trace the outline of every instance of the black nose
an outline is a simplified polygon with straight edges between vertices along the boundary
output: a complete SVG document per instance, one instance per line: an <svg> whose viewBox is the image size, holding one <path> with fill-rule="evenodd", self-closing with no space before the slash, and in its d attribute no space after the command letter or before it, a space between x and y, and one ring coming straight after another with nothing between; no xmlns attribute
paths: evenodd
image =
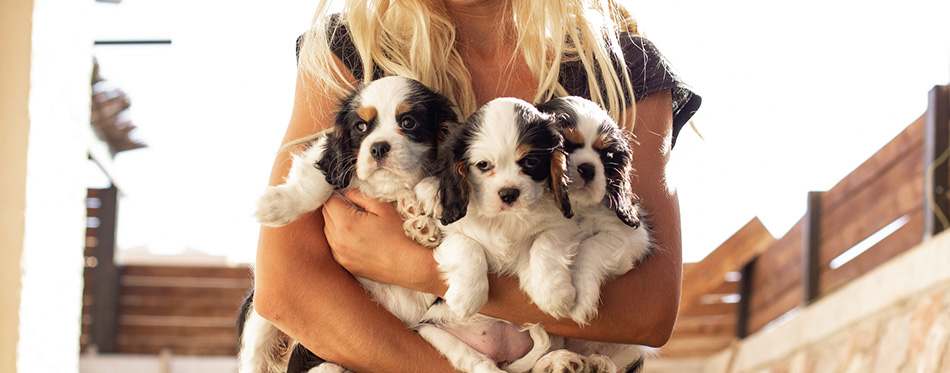
<svg viewBox="0 0 950 373"><path fill-rule="evenodd" d="M503 188L498 193L500 197L503 202L509 205L513 204L516 201L520 194L520 190L513 188Z"/></svg>
<svg viewBox="0 0 950 373"><path fill-rule="evenodd" d="M581 178L586 182L590 182L594 178L595 174L595 167L591 164L585 163L578 166L578 171Z"/></svg>
<svg viewBox="0 0 950 373"><path fill-rule="evenodd" d="M370 149L372 157L377 160L382 160L387 155L391 148L389 142L377 142L372 145Z"/></svg>

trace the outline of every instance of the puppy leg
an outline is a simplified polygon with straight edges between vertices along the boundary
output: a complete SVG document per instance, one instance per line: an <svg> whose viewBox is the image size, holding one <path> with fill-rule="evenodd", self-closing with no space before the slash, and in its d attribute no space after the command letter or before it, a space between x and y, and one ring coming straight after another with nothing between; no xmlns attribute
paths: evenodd
<svg viewBox="0 0 950 373"><path fill-rule="evenodd" d="M442 355L446 357L455 368L463 372L486 373L499 373L505 371L497 367L497 363L485 355L475 350L448 332L430 324L424 324L419 327L418 332L423 338L437 349Z"/></svg>
<svg viewBox="0 0 950 373"><path fill-rule="evenodd" d="M292 167L284 184L268 188L259 199L255 216L261 224L269 226L282 226L298 218L306 213L318 209L329 197L335 188L327 182L325 173L316 167L316 162L321 159L325 151L326 136L318 138L307 150L293 156Z"/></svg>
<svg viewBox="0 0 950 373"><path fill-rule="evenodd" d="M343 373L348 371L340 366L329 362L325 362L309 370L307 373Z"/></svg>
<svg viewBox="0 0 950 373"><path fill-rule="evenodd" d="M443 242L434 252L434 256L438 263L439 270L443 273L448 289L443 297L451 310L457 317L464 319L476 313L486 303L488 296L488 267L486 255L482 246L477 242L460 234L450 234L445 236Z"/></svg>
<svg viewBox="0 0 950 373"><path fill-rule="evenodd" d="M543 312L559 318L568 316L574 305L576 292L571 280L571 267L572 256L576 249L577 243L573 241L574 233L574 223L563 226L556 226L546 230L537 236L530 249L529 258L527 266L518 269L521 288Z"/></svg>
<svg viewBox="0 0 950 373"><path fill-rule="evenodd" d="M281 373L285 371L288 363L285 349L289 338L272 324L260 316L251 308L248 312L248 316L244 326L238 359L239 363L238 373Z"/></svg>
<svg viewBox="0 0 950 373"><path fill-rule="evenodd" d="M575 307L571 312L571 318L580 324L585 324L596 315L599 305L601 287L608 278L621 275L632 269L634 265L648 255L651 249L649 234L646 227L633 228L623 225L616 229L605 229L601 232L582 241L574 260L573 279L577 294Z"/></svg>

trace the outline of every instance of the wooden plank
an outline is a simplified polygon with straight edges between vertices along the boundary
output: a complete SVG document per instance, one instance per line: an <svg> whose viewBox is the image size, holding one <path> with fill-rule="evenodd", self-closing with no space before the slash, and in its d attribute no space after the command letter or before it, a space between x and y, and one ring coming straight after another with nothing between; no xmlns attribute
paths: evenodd
<svg viewBox="0 0 950 373"><path fill-rule="evenodd" d="M140 276L153 277L157 276L174 277L211 278L236 278L241 279L252 278L252 271L248 266L244 265L236 267L178 266L165 266L129 265L126 270L126 276Z"/></svg>
<svg viewBox="0 0 950 373"><path fill-rule="evenodd" d="M924 116L920 116L892 140L875 153L871 157L827 191L826 197L822 203L822 209L828 211L833 210L838 203L849 197L851 191L863 189L864 185L876 179L883 169L891 168L894 162L902 158L901 155L909 151L920 148L923 140L924 132Z"/></svg>
<svg viewBox="0 0 950 373"><path fill-rule="evenodd" d="M775 240L758 218L754 218L715 250L685 273L680 306L680 312L688 312L689 308L699 304L701 296L710 292L723 284L727 273L736 271L745 263L769 247Z"/></svg>
<svg viewBox="0 0 950 373"><path fill-rule="evenodd" d="M754 309L750 316L748 332L751 334L759 330L765 325L800 305L802 297L802 289L798 286L794 286L781 294L778 299L767 304L764 308Z"/></svg>
<svg viewBox="0 0 950 373"><path fill-rule="evenodd" d="M682 338L670 340L668 344L659 349L660 358L669 358L692 357L707 356L720 351L730 346L735 338L731 336L705 336L699 337Z"/></svg>
<svg viewBox="0 0 950 373"><path fill-rule="evenodd" d="M935 86L929 93L929 102L928 109L925 115L925 132L923 165L928 168L933 167L933 171L927 187L928 199L925 205L928 213L924 215L923 228L927 238L942 232L945 228L935 211L940 211L945 220L950 214L950 172L950 165L945 158L941 158L950 146L950 86ZM935 162L940 158L940 163Z"/></svg>
<svg viewBox="0 0 950 373"><path fill-rule="evenodd" d="M230 342L234 342L237 339L235 323L232 321L230 326L226 327L217 326L213 327L185 326L166 326L144 325L120 325L118 337L141 337L173 339L188 339L192 337L216 338Z"/></svg>
<svg viewBox="0 0 950 373"><path fill-rule="evenodd" d="M804 222L804 218L757 259L756 268L753 274L753 290L750 299L750 309L759 309L783 296L785 291L790 288L799 286L802 272L801 265L802 226Z"/></svg>
<svg viewBox="0 0 950 373"><path fill-rule="evenodd" d="M179 306L185 308L215 308L219 307L236 309L243 303L244 297L223 299L217 298L192 297L180 296L162 296L132 295L124 294L120 299L120 307L139 306L145 307L152 306Z"/></svg>
<svg viewBox="0 0 950 373"><path fill-rule="evenodd" d="M814 300L819 296L820 264L820 239L822 235L821 225L822 219L822 211L821 206L822 192L809 192L807 200L807 210L802 228L802 286L803 304L808 304Z"/></svg>
<svg viewBox="0 0 950 373"><path fill-rule="evenodd" d="M157 355L161 353L163 349L167 349L173 355L196 356L235 356L237 353L237 346L221 346L193 345L172 345L168 346L158 345L148 345L127 343L119 345L119 353L128 354L142 354Z"/></svg>
<svg viewBox="0 0 950 373"><path fill-rule="evenodd" d="M120 282L124 286L159 287L189 287L212 288L222 288L248 290L253 287L253 281L249 278L223 278L201 277L174 277L152 276L123 276Z"/></svg>
<svg viewBox="0 0 950 373"><path fill-rule="evenodd" d="M227 301L237 299L243 300L249 290L240 288L215 288L193 287L177 287L155 286L122 286L123 296L142 296L165 297L188 297L218 299L218 300Z"/></svg>
<svg viewBox="0 0 950 373"><path fill-rule="evenodd" d="M921 177L914 177L907 180L895 190L885 193L868 205L855 205L856 213L843 224L837 224L835 233L825 237L821 244L821 264L825 266L838 256L875 233L903 215L909 214L922 209L922 197L923 181Z"/></svg>
<svg viewBox="0 0 950 373"><path fill-rule="evenodd" d="M905 225L852 260L837 269L825 271L822 275L821 293L826 294L835 290L898 255L912 248L919 243L923 233L923 211L919 210L913 214Z"/></svg>
<svg viewBox="0 0 950 373"><path fill-rule="evenodd" d="M238 310L237 306L224 305L220 306L200 306L196 307L187 305L183 305L167 302L162 305L139 306L131 305L119 305L119 315L142 316L196 316L219 317L236 317Z"/></svg>
<svg viewBox="0 0 950 373"><path fill-rule="evenodd" d="M691 307L678 315L679 319L682 319L690 317L695 317L724 315L735 316L737 309L737 303L714 303L710 304L701 304Z"/></svg>
<svg viewBox="0 0 950 373"><path fill-rule="evenodd" d="M689 335L696 336L726 335L731 337L735 327L736 320L734 315L716 315L718 316L698 317L691 317L678 320L673 330L672 338L678 338Z"/></svg>

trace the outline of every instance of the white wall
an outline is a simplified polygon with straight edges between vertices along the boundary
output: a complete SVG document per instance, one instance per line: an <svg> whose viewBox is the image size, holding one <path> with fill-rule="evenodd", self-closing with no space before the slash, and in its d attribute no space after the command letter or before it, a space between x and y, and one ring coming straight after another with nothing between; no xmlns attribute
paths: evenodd
<svg viewBox="0 0 950 373"><path fill-rule="evenodd" d="M29 138L26 147L25 195L21 194L25 211L22 234L21 284L16 367L19 372L76 372L78 367L85 216L85 188L81 176L86 165L87 147L91 140L89 121L90 78L92 63L92 41L88 28L88 16L93 0L11 0L26 8L32 7L32 18L27 10L17 16L33 24L18 31L30 38L28 84L19 94L28 97L28 105L17 110L27 111Z"/></svg>

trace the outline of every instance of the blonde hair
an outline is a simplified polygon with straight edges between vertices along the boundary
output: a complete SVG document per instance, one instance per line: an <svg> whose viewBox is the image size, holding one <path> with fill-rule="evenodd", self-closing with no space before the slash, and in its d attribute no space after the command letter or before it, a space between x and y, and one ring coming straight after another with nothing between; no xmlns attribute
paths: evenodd
<svg viewBox="0 0 950 373"><path fill-rule="evenodd" d="M516 48L538 82L534 102L540 102L569 94L559 82L560 66L564 62L580 61L588 76L588 87L592 100L608 110L620 124L634 106L632 85L626 69L617 70L613 66L625 66L617 35L618 31L637 33L636 23L627 11L613 0L575 0L553 1L509 0L507 5L516 37ZM363 74L356 79L366 82L373 80L374 67L381 69L385 75L400 75L415 79L446 96L457 105L464 119L477 109L471 77L456 47L456 31L453 20L442 0L346 0L338 22L347 26L352 43L361 57ZM301 47L299 63L308 80L336 95L344 95L351 89L333 58L329 41L337 30L329 24L328 10L331 0L321 0L310 30Z"/></svg>

